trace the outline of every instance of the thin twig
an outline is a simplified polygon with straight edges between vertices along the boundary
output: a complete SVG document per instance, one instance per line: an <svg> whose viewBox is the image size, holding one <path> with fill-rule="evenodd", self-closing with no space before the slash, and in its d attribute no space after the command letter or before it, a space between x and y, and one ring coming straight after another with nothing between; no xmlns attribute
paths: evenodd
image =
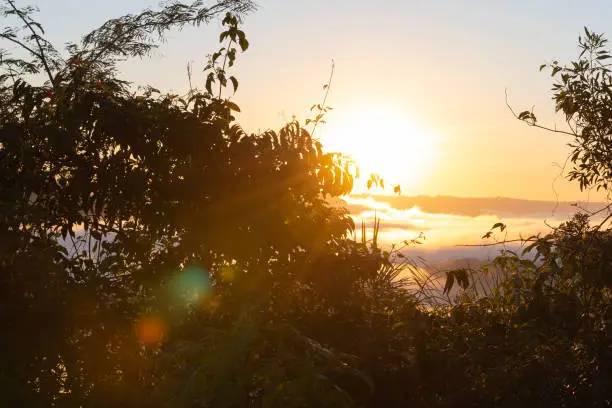
<svg viewBox="0 0 612 408"><path fill-rule="evenodd" d="M187 65L187 73L190 91L189 95L191 96L193 93L192 76L192 72L191 63L188 62Z"/></svg>
<svg viewBox="0 0 612 408"><path fill-rule="evenodd" d="M568 162L570 158L570 155L568 155L565 160L563 166L561 166L555 163L560 170L558 174L556 175L551 184L552 191L555 196L555 205L552 211L553 216L554 215L559 206L559 194L556 189L555 185L559 179L563 176L563 172L564 173Z"/></svg>
<svg viewBox="0 0 612 408"><path fill-rule="evenodd" d="M335 62L332 58L332 62L330 76L328 81L326 85L326 91L321 105L320 106L322 112L325 108L326 102L330 91L332 80L334 75L335 67ZM311 135L314 139L314 135L318 125L320 121L315 121Z"/></svg>
<svg viewBox="0 0 612 408"><path fill-rule="evenodd" d="M595 231L599 231L604 224L611 219L612 219L612 212L610 212L602 221L595 229Z"/></svg>
<svg viewBox="0 0 612 408"><path fill-rule="evenodd" d="M461 247L485 247L503 245L507 243L524 242L535 242L536 240L532 238L528 238L524 239L520 239L506 240L493 243L473 244L460 244L454 246Z"/></svg>
<svg viewBox="0 0 612 408"><path fill-rule="evenodd" d="M506 105L516 119L526 123L529 126L549 131L555 133L563 134L575 137L578 136L574 131L574 133L544 126L536 124L535 122L529 122L520 118L519 117L510 105L508 101L508 97L507 90L505 90L505 101Z"/></svg>

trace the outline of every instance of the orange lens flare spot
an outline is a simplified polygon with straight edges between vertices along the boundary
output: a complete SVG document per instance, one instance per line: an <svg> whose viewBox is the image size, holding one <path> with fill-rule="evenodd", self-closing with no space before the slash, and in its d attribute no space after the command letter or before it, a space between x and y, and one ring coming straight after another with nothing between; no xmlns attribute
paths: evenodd
<svg viewBox="0 0 612 408"><path fill-rule="evenodd" d="M137 323L136 328L136 333L139 341L144 344L149 345L157 343L163 340L166 334L166 326L164 322L160 318L154 317L147 317L142 319Z"/></svg>

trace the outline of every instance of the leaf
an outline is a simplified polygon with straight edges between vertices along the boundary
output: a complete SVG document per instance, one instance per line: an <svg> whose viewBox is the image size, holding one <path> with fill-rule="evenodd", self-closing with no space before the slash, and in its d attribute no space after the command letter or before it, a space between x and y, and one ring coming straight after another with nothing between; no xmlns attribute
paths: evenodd
<svg viewBox="0 0 612 408"><path fill-rule="evenodd" d="M461 287L461 288L465 290L469 287L469 283L468 270L464 268L463 268L458 269L453 271L457 281Z"/></svg>
<svg viewBox="0 0 612 408"><path fill-rule="evenodd" d="M233 76L232 76L229 78L232 83L233 88L234 90L234 94L237 90L238 86L238 80Z"/></svg>
<svg viewBox="0 0 612 408"><path fill-rule="evenodd" d="M505 224L504 224L500 222L496 223L495 223L491 229L493 230L494 229L498 228L502 231L506 228Z"/></svg>
<svg viewBox="0 0 612 408"><path fill-rule="evenodd" d="M230 101L227 101L226 104L230 109L237 112L241 112L240 108L234 103Z"/></svg>
<svg viewBox="0 0 612 408"><path fill-rule="evenodd" d="M241 36L239 40L239 44L240 46L242 51L246 51L248 49L249 45L249 43L244 36Z"/></svg>
<svg viewBox="0 0 612 408"><path fill-rule="evenodd" d="M534 114L530 111L524 111L520 113L519 112L518 119L521 120L527 121L529 120L535 122L536 122L536 118Z"/></svg>
<svg viewBox="0 0 612 408"><path fill-rule="evenodd" d="M559 71L561 71L562 68L558 66L554 66L556 67L553 67L553 69L551 73L551 76L555 76Z"/></svg>
<svg viewBox="0 0 612 408"><path fill-rule="evenodd" d="M444 294L448 294L452 288L454 284L454 281L455 277L453 272L451 271L446 273L447 277L444 288L443 292Z"/></svg>
<svg viewBox="0 0 612 408"><path fill-rule="evenodd" d="M212 94L212 84L214 81L214 75L212 72L208 74L205 86L206 90L211 94Z"/></svg>

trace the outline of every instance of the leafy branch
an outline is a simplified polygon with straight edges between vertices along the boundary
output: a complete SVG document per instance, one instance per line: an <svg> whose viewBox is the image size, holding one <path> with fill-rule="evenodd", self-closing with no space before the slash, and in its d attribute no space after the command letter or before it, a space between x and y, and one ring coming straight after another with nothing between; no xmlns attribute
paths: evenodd
<svg viewBox="0 0 612 408"><path fill-rule="evenodd" d="M228 41L227 46L222 48L216 52L209 56L209 61L203 71L209 71L207 77L205 87L209 94L213 95L212 88L213 83L219 81L219 86L217 98L221 98L223 87L227 86L228 80L232 83L234 92L235 93L238 87L238 80L233 76L227 77L227 68L233 66L235 62L237 49L231 46L234 44L238 44L242 52L246 51L249 47L249 43L244 32L238 28L239 19L228 12L222 22L223 26L228 26L228 29L220 34L219 40L222 44L227 37ZM219 68L217 65L217 59L223 55L223 63Z"/></svg>
<svg viewBox="0 0 612 408"><path fill-rule="evenodd" d="M170 29L181 29L187 25L199 26L203 23L207 23L214 17L223 12L243 15L254 10L256 5L250 0L221 0L211 7L206 7L202 0L196 0L190 6L178 2L169 4L159 11L147 10L137 15L127 15L117 19L110 20L97 29L86 35L82 42L82 48L75 56L93 65L100 63L104 66L109 63L113 63L116 55L144 57L160 45L165 39L164 33Z"/></svg>
<svg viewBox="0 0 612 408"><path fill-rule="evenodd" d="M70 82L76 67L81 76L93 78L114 77L113 72L119 59L127 57L143 57L148 55L164 41L166 32L172 29L181 29L188 25L198 26L209 22L220 13L225 12L240 17L254 10L256 6L252 0L218 0L213 6L206 6L203 0L197 0L188 5L178 2L169 2L158 11L148 10L135 15L127 15L108 21L85 36L80 43L69 43L66 48L69 57L64 58L49 41L43 37L44 31L41 25L30 16L37 10L31 7L18 8L13 0L3 0L7 6L0 9L4 17L15 16L23 22L29 34L20 36L21 29L9 27L0 32L0 38L15 44L32 56L33 60L29 61L18 58L9 58L5 50L0 50L0 68L8 73L0 73L0 80L15 74L15 68L19 69L18 73L24 72L36 74L43 69L55 90L61 82ZM248 46L243 33L238 40L244 49Z"/></svg>
<svg viewBox="0 0 612 408"><path fill-rule="evenodd" d="M573 149L569 157L574 166L568 175L568 180L578 180L581 190L588 188L610 192L612 175L612 74L609 61L612 57L612 53L606 48L608 41L600 34L590 31L585 27L583 36L579 36L579 47L581 51L577 60L565 65L560 65L558 61L553 61L551 65L544 64L540 66L540 71L549 66L552 76L556 80L552 88L556 111L563 113L571 132L539 125L533 111L526 111L516 114L508 104L506 94L506 103L514 116L531 126L552 132L571 136L572 140L568 145Z"/></svg>
<svg viewBox="0 0 612 408"><path fill-rule="evenodd" d="M30 34L22 39L17 38L18 29L10 28L5 29L3 33L0 33L0 37L17 45L35 57L35 63L29 66L39 65L43 67L52 85L55 86L56 81L52 71L52 65L57 68L58 62L58 54L54 47L44 38L41 35L44 31L41 25L30 17L35 10L33 7L27 7L22 9L18 8L13 0L5 0L9 7L4 9L2 14L6 17L12 15L16 16L25 24L23 28L27 30ZM53 58L49 59L50 54Z"/></svg>
<svg viewBox="0 0 612 408"><path fill-rule="evenodd" d="M553 128L538 124L537 122L537 118L533 112L533 109L529 110L522 111L518 113L513 109L509 102L507 91L505 89L505 101L506 105L514 117L519 120L524 122L529 126L541 129L555 133L558 133L572 136L576 136L576 132L570 132Z"/></svg>

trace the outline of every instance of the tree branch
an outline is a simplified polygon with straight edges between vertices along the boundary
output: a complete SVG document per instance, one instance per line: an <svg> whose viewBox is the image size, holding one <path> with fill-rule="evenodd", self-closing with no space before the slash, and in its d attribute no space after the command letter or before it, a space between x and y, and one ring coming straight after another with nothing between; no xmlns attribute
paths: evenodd
<svg viewBox="0 0 612 408"><path fill-rule="evenodd" d="M23 14L15 5L13 0L7 0L7 1L13 10L26 25L26 26L30 31L38 47L39 53L35 53L28 47L23 47L32 53L38 58L39 58L48 76L53 87L55 87L55 80L53 75L48 64L48 62L44 54L44 49L41 44L39 36L36 32L32 26L32 22L27 19Z"/></svg>
<svg viewBox="0 0 612 408"><path fill-rule="evenodd" d="M459 244L454 246L461 247L486 247L502 245L508 243L514 243L518 242L522 243L529 242L536 242L536 239L530 238L524 238L526 239L521 239L505 240L493 243L477 244Z"/></svg>
<svg viewBox="0 0 612 408"><path fill-rule="evenodd" d="M523 119L519 118L519 117L510 105L508 101L508 97L507 90L505 90L505 101L506 105L511 112L514 117L519 120L526 123L529 126L541 129L555 133L563 134L568 135L574 137L578 136L577 133L570 132L544 126L537 124L534 122L529 122Z"/></svg>
<svg viewBox="0 0 612 408"><path fill-rule="evenodd" d="M98 62L107 54L113 54L112 48L123 41L125 46L136 39L140 39L140 45L144 44L147 38L156 32L163 39L163 32L175 26L182 26L188 24L198 25L202 22L208 21L217 14L225 10L232 9L241 12L245 12L255 7L251 0L220 0L215 5L205 8L201 1L197 0L188 6L177 3L167 6L160 11L156 12L149 10L135 16L131 15L125 17L121 20L109 20L97 29L86 35L83 44L93 46L91 50L83 50L90 55L87 61L91 64ZM113 37L104 42L104 34L109 32L111 27L113 23ZM123 49L124 54L132 56L138 55L138 53ZM176 10L172 9L181 6L184 10ZM154 44L148 44L148 48L155 48Z"/></svg>
<svg viewBox="0 0 612 408"><path fill-rule="evenodd" d="M326 91L321 105L321 110L325 110L325 105L330 91L332 80L334 75L335 67L335 62L332 58L332 63L331 67L330 76L325 88L326 88ZM314 137L315 132L320 121L316 120L318 121L315 121L313 129L311 133L311 137L315 138Z"/></svg>
<svg viewBox="0 0 612 408"><path fill-rule="evenodd" d="M22 42L12 37L8 36L4 34L0 34L0 37L12 42L18 45L27 51L32 54L37 58L41 59L41 55L39 54Z"/></svg>

